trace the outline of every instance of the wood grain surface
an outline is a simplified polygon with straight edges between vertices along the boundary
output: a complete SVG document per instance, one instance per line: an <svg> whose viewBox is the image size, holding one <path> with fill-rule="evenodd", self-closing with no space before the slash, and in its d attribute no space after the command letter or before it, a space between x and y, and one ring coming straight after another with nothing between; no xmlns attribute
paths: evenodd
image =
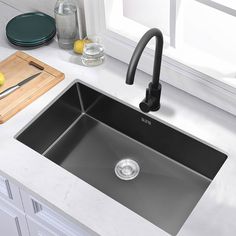
<svg viewBox="0 0 236 236"><path fill-rule="evenodd" d="M4 123L13 116L35 100L54 86L62 80L64 79L64 74L52 67L21 51L17 51L17 52L7 58L0 63L0 70L5 76L6 81L4 85L0 87L0 92L1 92L8 88L17 84L27 78L39 72L43 72L41 74L18 89L4 98L0 99L0 124Z"/></svg>

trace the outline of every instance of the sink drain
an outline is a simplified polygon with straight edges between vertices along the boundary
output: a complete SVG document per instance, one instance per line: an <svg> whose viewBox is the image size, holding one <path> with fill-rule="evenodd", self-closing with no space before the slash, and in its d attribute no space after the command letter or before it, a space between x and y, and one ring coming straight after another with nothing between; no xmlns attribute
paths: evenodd
<svg viewBox="0 0 236 236"><path fill-rule="evenodd" d="M123 159L118 162L115 167L115 172L118 178L122 179L123 180L131 180L137 177L139 173L140 169L140 168L137 162L131 159Z"/></svg>

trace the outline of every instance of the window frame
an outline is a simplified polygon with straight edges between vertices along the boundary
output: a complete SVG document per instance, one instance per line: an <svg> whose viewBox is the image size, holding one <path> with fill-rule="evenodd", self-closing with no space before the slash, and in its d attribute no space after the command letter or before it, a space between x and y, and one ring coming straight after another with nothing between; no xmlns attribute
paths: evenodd
<svg viewBox="0 0 236 236"><path fill-rule="evenodd" d="M203 4L208 5L208 6L223 12L225 13L236 17L236 5L235 8L233 8L227 4L222 4L217 1L217 0L194 0L197 1Z"/></svg>
<svg viewBox="0 0 236 236"><path fill-rule="evenodd" d="M175 87L184 91L205 101L226 111L236 115L236 84L233 86L192 68L187 65L182 63L179 59L163 53L162 67L161 72L161 80ZM106 0L84 0L84 6L86 22L87 35L91 35L96 34L101 36L105 46L106 54L118 59L128 64L137 43L109 29L109 28L106 22L105 3ZM139 64L137 68L151 75L153 68L152 69L154 52L153 48L145 48ZM170 44L173 48L175 45L176 19L176 9L181 0L170 0L170 10L171 12L170 17ZM207 5L212 7L216 6L219 7L218 3L213 4L211 0L195 0ZM226 13L230 14L233 10L236 14L236 10L232 9L232 11ZM223 7L223 13L226 7Z"/></svg>

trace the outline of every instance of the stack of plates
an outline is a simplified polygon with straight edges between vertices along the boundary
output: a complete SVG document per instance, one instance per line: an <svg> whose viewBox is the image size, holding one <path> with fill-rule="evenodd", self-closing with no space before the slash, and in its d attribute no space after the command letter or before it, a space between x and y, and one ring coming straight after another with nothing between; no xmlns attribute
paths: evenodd
<svg viewBox="0 0 236 236"><path fill-rule="evenodd" d="M56 33L55 20L51 17L43 13L38 12L34 12L32 13L28 13L19 15L15 17L11 20L8 23L6 27L6 35L10 43L11 43L17 46L26 47L35 47L46 43L53 39Z"/></svg>

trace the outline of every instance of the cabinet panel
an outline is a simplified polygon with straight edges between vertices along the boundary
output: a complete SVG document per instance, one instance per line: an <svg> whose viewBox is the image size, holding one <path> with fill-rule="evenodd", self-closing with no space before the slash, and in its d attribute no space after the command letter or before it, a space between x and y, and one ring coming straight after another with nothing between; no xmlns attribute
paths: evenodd
<svg viewBox="0 0 236 236"><path fill-rule="evenodd" d="M12 204L18 208L23 211L23 207L19 189L18 186L17 186L11 182L6 178L4 176L0 175L0 197L2 198L11 204Z"/></svg>
<svg viewBox="0 0 236 236"><path fill-rule="evenodd" d="M20 236L22 236L19 224L19 220L17 216L16 215L11 213L10 211L6 209L0 208L0 231L2 234L3 235Z"/></svg>
<svg viewBox="0 0 236 236"><path fill-rule="evenodd" d="M29 228L30 234L32 236L60 236L54 232L53 232L49 229L45 227L41 224L37 222L30 217L27 216L27 220Z"/></svg>
<svg viewBox="0 0 236 236"><path fill-rule="evenodd" d="M63 236L97 236L99 235L95 233L91 230L85 226L81 224L75 224L71 222L66 218L60 214L55 210L40 202L33 197L25 191L21 190L21 192L24 208L27 216L29 216L34 220L39 223L48 228L52 231L56 233L56 235Z"/></svg>
<svg viewBox="0 0 236 236"><path fill-rule="evenodd" d="M4 196L10 199L13 199L10 187L9 181L5 178L2 176L0 176L0 192L1 196Z"/></svg>
<svg viewBox="0 0 236 236"><path fill-rule="evenodd" d="M9 236L29 236L27 225L25 217L23 213L19 211L15 208L2 199L0 199L0 235Z"/></svg>

